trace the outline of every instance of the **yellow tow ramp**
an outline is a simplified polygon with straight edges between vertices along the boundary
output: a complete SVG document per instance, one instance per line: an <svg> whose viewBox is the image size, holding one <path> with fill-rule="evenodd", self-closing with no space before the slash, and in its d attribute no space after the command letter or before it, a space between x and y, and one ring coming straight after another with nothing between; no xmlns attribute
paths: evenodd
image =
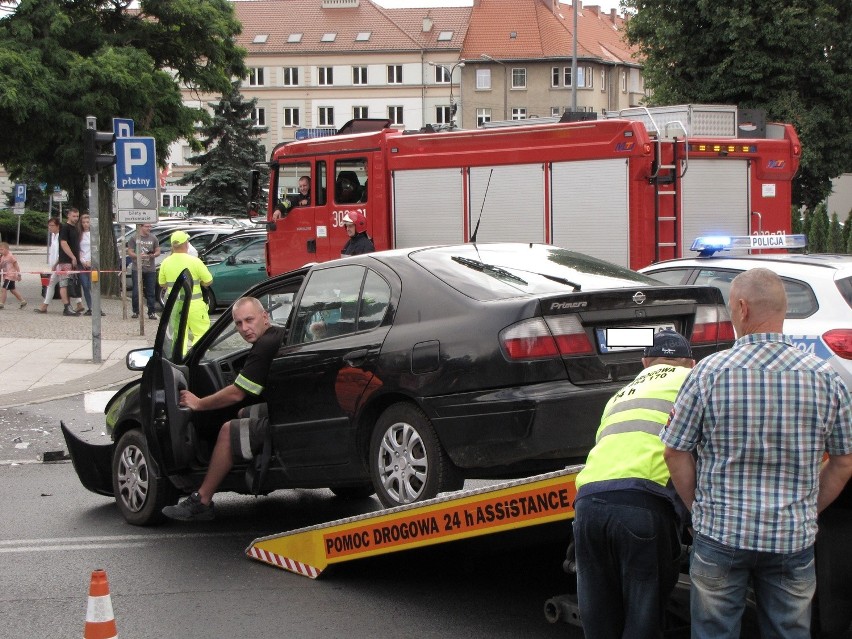
<svg viewBox="0 0 852 639"><path fill-rule="evenodd" d="M563 470L498 484L475 490L455 492L426 501L312 526L254 540L245 552L249 557L310 578L317 578L329 565L384 554L569 519L574 516L573 505L576 492L574 480L583 466L572 466Z"/></svg>

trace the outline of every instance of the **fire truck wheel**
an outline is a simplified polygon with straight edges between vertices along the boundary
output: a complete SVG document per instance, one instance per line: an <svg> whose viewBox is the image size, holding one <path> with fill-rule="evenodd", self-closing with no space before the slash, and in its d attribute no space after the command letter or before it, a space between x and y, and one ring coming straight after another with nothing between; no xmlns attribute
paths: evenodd
<svg viewBox="0 0 852 639"><path fill-rule="evenodd" d="M113 493L120 512L127 522L133 525L146 526L160 522L163 518L161 511L164 506L174 504L178 497L177 491L168 479L158 477L149 463L150 455L144 435L136 428L125 433L120 439L115 449L112 466Z"/></svg>
<svg viewBox="0 0 852 639"><path fill-rule="evenodd" d="M384 506L391 507L422 501L433 497L455 484L453 466L442 447L429 420L420 409L410 403L403 402L392 405L384 411L377 421L371 437L369 467L376 495Z"/></svg>

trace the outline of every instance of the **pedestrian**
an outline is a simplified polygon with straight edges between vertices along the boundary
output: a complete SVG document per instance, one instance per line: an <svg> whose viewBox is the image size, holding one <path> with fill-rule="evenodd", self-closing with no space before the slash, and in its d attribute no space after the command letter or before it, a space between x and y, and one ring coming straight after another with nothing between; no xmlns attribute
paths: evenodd
<svg viewBox="0 0 852 639"><path fill-rule="evenodd" d="M78 229L80 236L80 253L81 271L78 275L83 296L86 302L86 310L84 315L88 316L92 316L92 307L91 288L92 284L91 269L91 246L90 217L90 213L81 213L79 220ZM101 316L105 316L105 312L101 311Z"/></svg>
<svg viewBox="0 0 852 639"><path fill-rule="evenodd" d="M180 406L196 411L215 410L234 405L248 398L258 402L263 395L272 361L279 349L285 335L285 329L271 325L268 313L257 298L243 296L234 303L232 313L235 326L240 336L252 346L235 382L202 399L187 390L180 390ZM213 495L236 461L244 462L261 453L269 425L267 404L257 403L240 410L236 419L226 421L220 429L210 460L210 464L198 491L192 493L176 505L163 508L162 513L170 518L184 521L213 519L215 515Z"/></svg>
<svg viewBox="0 0 852 639"><path fill-rule="evenodd" d="M79 218L79 210L72 207L66 211L66 221L61 227L59 233L59 249L56 269L59 275L60 295L64 306L63 315L68 316L80 316L79 312L71 308L68 289L75 271L79 268L79 236L76 225Z"/></svg>
<svg viewBox="0 0 852 639"><path fill-rule="evenodd" d="M132 318L138 318L140 313L139 302L139 275L141 271L142 289L146 302L148 313L148 319L158 319L155 313L156 307L157 278L156 269L156 257L160 255L161 251L158 239L151 231L152 224L139 224L133 237L127 242L127 252L131 260L133 293L131 297L132 311Z"/></svg>
<svg viewBox="0 0 852 639"><path fill-rule="evenodd" d="M662 637L666 604L678 578L681 553L681 533L685 528L686 510L673 487L663 456L664 447L658 436L667 419L678 391L695 364L689 342L674 330L663 330L654 335L653 345L644 349L643 369L635 379L615 394L606 405L596 436L596 443L576 481L574 533L578 586L578 603L586 639L646 638L655 639Z"/></svg>
<svg viewBox="0 0 852 639"><path fill-rule="evenodd" d="M58 218L52 216L48 221L48 230L49 234L48 243L48 263L51 270L51 274L46 288L43 301L39 308L33 310L38 313L47 313L49 303L54 298L54 288L59 280L59 274L56 270L59 254L59 233L61 224Z"/></svg>
<svg viewBox="0 0 852 639"><path fill-rule="evenodd" d="M189 269L192 282L192 293L187 323L187 329L188 333L185 337L184 350L194 343L209 329L210 321L207 305L203 298L201 287L207 287L212 283L213 277L205 264L197 257L188 254L189 240L188 234L183 231L174 231L170 237L172 253L164 259L160 266L158 280L159 285L165 289L165 294L167 298L177 278L185 269Z"/></svg>
<svg viewBox="0 0 852 639"><path fill-rule="evenodd" d="M0 285L0 309L4 308L7 296L7 292L11 292L14 297L20 302L20 309L26 308L27 302L16 288L16 283L21 280L20 268L17 259L11 251L8 243L4 242L0 242L0 274L2 274L2 285Z"/></svg>
<svg viewBox="0 0 852 639"><path fill-rule="evenodd" d="M343 217L342 220L349 239L342 249L341 256L350 256L370 253L375 251L374 244L367 234L367 222L366 218L362 213L355 211L347 211Z"/></svg>
<svg viewBox="0 0 852 639"><path fill-rule="evenodd" d="M728 306L737 338L732 348L707 357L696 366L677 397L669 423L662 434L665 456L675 487L691 513L695 533L690 562L692 638L739 638L748 585L753 586L761 636L810 639L811 601L815 591L814 545L818 513L836 498L852 474L852 395L829 363L797 348L782 334L787 302L782 280L769 269L757 268L740 273L731 283Z"/></svg>

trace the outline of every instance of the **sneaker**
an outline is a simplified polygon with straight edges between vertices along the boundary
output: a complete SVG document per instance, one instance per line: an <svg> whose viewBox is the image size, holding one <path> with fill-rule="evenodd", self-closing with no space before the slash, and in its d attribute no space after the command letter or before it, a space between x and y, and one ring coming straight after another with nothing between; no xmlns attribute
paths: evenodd
<svg viewBox="0 0 852 639"><path fill-rule="evenodd" d="M169 518L182 521L208 521L214 519L215 515L214 504L211 500L209 505L202 504L200 496L198 492L194 492L174 506L167 506L162 509L162 513Z"/></svg>
<svg viewBox="0 0 852 639"><path fill-rule="evenodd" d="M131 316L131 318L136 319L139 317L138 313L133 313Z"/></svg>
<svg viewBox="0 0 852 639"><path fill-rule="evenodd" d="M20 303L20 309L24 309L27 305L29 303L25 300Z"/></svg>
<svg viewBox="0 0 852 639"><path fill-rule="evenodd" d="M149 313L148 315L148 319L151 320L156 320L158 319L156 315L153 313Z"/></svg>
<svg viewBox="0 0 852 639"><path fill-rule="evenodd" d="M72 316L76 317L80 314L72 310L70 306L66 306L63 311L63 315L66 316Z"/></svg>
<svg viewBox="0 0 852 639"><path fill-rule="evenodd" d="M92 311L90 308L83 313L84 316L90 316L92 315Z"/></svg>

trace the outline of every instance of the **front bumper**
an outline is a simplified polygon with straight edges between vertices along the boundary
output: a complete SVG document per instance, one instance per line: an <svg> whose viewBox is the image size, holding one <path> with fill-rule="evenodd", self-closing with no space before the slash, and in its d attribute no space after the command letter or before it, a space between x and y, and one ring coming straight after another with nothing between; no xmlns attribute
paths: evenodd
<svg viewBox="0 0 852 639"><path fill-rule="evenodd" d="M112 469L112 462L114 450L114 444L99 445L91 444L82 440L65 426L64 422L60 422L62 432L70 454L74 468L81 482L85 488L95 493L106 496L113 496Z"/></svg>

